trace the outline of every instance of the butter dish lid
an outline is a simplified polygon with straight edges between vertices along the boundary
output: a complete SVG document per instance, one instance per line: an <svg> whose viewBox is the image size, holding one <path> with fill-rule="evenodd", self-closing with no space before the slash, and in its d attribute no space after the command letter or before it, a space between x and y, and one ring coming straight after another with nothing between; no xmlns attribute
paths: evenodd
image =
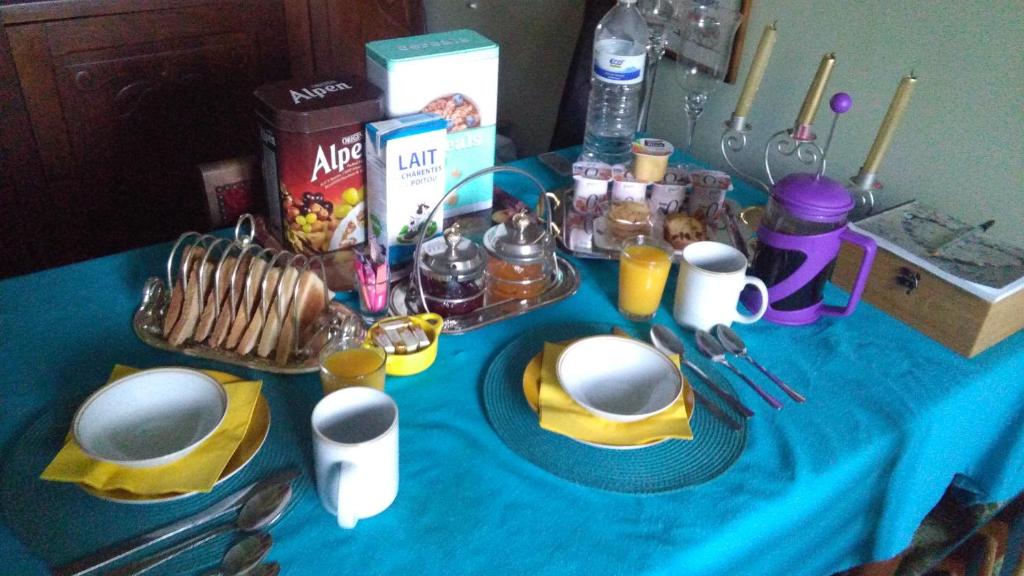
<svg viewBox="0 0 1024 576"><path fill-rule="evenodd" d="M288 80L264 84L254 91L257 113L276 128L289 132L310 133L337 127L372 122L383 117L383 93L379 88L361 78L355 77L337 76L337 77L308 80Z"/></svg>
<svg viewBox="0 0 1024 576"><path fill-rule="evenodd" d="M366 58L386 67L393 63L450 55L474 53L481 58L497 58L499 45L475 31L467 29L460 29L451 31L441 32L409 37L378 40L366 43Z"/></svg>

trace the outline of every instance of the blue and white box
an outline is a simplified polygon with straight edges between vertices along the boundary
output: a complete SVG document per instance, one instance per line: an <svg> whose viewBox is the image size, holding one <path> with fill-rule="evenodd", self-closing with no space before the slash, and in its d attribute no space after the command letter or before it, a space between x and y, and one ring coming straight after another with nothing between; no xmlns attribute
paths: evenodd
<svg viewBox="0 0 1024 576"><path fill-rule="evenodd" d="M369 80L385 92L385 115L393 117L420 112L439 113L446 121L448 148L446 167L445 190L450 189L470 174L494 165L498 78L498 45L473 30L456 30L412 37L375 41L366 44L367 75ZM444 209L444 217L491 209L493 200L493 177L487 174L468 184L448 199Z"/></svg>
<svg viewBox="0 0 1024 576"><path fill-rule="evenodd" d="M431 211L443 198L445 191L445 163L447 143L445 119L435 114L420 113L366 124L367 203L368 215L367 228L371 251L386 254L388 263L395 268L410 262L421 232L425 229L424 238L430 238L440 231L443 215L440 209L428 220Z"/></svg>

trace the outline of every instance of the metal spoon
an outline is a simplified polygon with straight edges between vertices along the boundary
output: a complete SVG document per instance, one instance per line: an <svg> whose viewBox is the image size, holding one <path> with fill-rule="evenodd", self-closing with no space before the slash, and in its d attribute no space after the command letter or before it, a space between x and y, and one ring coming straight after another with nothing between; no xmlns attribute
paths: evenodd
<svg viewBox="0 0 1024 576"><path fill-rule="evenodd" d="M228 549L223 558L219 569L206 574L206 576L234 576L249 575L259 565L269 552L272 542L271 535L265 532L261 532L244 538L233 545Z"/></svg>
<svg viewBox="0 0 1024 576"><path fill-rule="evenodd" d="M272 474L261 480L236 491L204 510L136 537L112 545L73 562L54 569L53 576L80 576L111 564L167 539L201 526L226 514L240 509L248 499L265 487L278 484L288 484L300 475L298 469L290 468Z"/></svg>
<svg viewBox="0 0 1024 576"><path fill-rule="evenodd" d="M266 487L253 495L243 506L234 522L226 523L180 543L164 551L137 562L128 565L114 572L117 576L141 574L173 558L183 552L190 550L223 534L237 530L243 532L256 532L270 525L281 517L292 496L291 484L279 484Z"/></svg>
<svg viewBox="0 0 1024 576"><path fill-rule="evenodd" d="M703 330L698 330L695 335L698 349L701 353L714 362L725 366L742 379L760 396L772 407L776 409L782 409L781 403L765 391L747 376L741 372L725 358L725 350L721 344L709 333Z"/></svg>
<svg viewBox="0 0 1024 576"><path fill-rule="evenodd" d="M713 331L718 340L727 351L745 359L770 379L785 393L796 402L803 403L807 400L800 394L791 388L750 356L747 348L744 342L738 334L729 327L722 324L718 324L712 328Z"/></svg>
<svg viewBox="0 0 1024 576"><path fill-rule="evenodd" d="M684 344L675 333L664 325L654 324L650 331L650 337L656 347L666 349L671 353L677 354L681 362L699 376L712 391L726 402L732 409L745 418L753 417L754 413L738 399L721 388L701 369L686 357Z"/></svg>

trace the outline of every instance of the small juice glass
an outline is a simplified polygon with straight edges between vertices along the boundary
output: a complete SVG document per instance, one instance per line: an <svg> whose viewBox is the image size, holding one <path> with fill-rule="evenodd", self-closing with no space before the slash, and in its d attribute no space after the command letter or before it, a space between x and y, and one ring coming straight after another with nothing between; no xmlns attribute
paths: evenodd
<svg viewBox="0 0 1024 576"><path fill-rule="evenodd" d="M671 266L673 250L668 244L652 236L640 235L623 242L620 254L620 266L618 296L618 307L621 314L633 321L646 321L653 317L660 304Z"/></svg>
<svg viewBox="0 0 1024 576"><path fill-rule="evenodd" d="M351 336L344 336L328 342L321 352L319 358L320 373L323 390L325 395L342 388L354 386L365 386L384 391L387 353L379 346Z"/></svg>

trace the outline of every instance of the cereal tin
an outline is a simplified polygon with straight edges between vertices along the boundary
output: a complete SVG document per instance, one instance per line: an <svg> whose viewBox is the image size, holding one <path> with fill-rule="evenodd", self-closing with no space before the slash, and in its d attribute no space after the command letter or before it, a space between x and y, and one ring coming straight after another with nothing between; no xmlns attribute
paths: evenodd
<svg viewBox="0 0 1024 576"><path fill-rule="evenodd" d="M436 113L445 118L448 144L445 185L448 190L469 175L494 164L498 77L498 45L472 30L456 30L419 36L370 42L366 46L367 72L369 80L385 91L385 113L390 117L420 112ZM443 214L447 217L488 209L492 206L493 178L488 175L473 180L449 199Z"/></svg>
<svg viewBox="0 0 1024 576"><path fill-rule="evenodd" d="M255 93L262 151L262 165L271 231L292 251L313 254L320 254L354 246L365 241L365 163L364 124L382 117L382 96L379 89L361 79L339 77L313 81L283 81L260 86Z"/></svg>

